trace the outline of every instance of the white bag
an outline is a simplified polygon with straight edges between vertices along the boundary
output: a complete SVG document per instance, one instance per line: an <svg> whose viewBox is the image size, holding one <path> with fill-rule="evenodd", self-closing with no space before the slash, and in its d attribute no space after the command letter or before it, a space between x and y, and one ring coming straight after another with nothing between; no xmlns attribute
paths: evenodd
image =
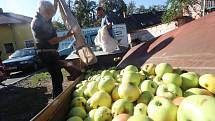
<svg viewBox="0 0 215 121"><path fill-rule="evenodd" d="M104 26L98 30L98 33L95 39L95 45L101 47L104 52L106 52L110 53L114 51L118 48L118 45L115 39L110 36L108 30L107 31L107 26Z"/></svg>

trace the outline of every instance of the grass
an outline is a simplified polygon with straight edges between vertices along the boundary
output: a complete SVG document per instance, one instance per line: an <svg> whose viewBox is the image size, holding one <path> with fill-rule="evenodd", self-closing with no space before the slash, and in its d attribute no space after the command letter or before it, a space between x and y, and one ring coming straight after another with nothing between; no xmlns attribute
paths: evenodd
<svg viewBox="0 0 215 121"><path fill-rule="evenodd" d="M29 82L32 87L36 87L42 83L42 82L46 81L46 82L50 80L51 80L51 75L46 71L48 70L43 69L37 72L32 76L26 79L30 81ZM61 70L64 78L65 79L67 75L69 75L67 71L64 69Z"/></svg>

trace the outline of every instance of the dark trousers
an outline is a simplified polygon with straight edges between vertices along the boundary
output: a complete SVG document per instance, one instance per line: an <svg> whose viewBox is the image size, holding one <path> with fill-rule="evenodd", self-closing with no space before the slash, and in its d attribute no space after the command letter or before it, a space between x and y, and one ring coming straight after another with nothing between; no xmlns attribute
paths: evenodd
<svg viewBox="0 0 215 121"><path fill-rule="evenodd" d="M58 96L63 90L63 85L62 87L63 80L63 76L61 71L61 67L59 63L59 58L60 60L58 53L52 52L42 52L38 53L38 55L44 65L47 69L51 76L52 82L52 97L54 98Z"/></svg>

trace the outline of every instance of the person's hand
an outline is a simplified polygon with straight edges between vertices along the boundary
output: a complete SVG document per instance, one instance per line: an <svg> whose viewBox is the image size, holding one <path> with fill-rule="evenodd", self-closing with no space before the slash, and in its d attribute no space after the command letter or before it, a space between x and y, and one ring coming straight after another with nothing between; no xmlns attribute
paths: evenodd
<svg viewBox="0 0 215 121"><path fill-rule="evenodd" d="M70 37L74 35L74 32L70 30L67 34L67 35L65 36Z"/></svg>

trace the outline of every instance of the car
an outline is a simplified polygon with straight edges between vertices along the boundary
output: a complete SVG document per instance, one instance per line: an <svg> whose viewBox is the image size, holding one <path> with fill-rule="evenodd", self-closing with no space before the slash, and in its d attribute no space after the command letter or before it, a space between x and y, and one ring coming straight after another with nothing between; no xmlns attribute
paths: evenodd
<svg viewBox="0 0 215 121"><path fill-rule="evenodd" d="M6 67L9 72L26 71L33 70L37 70L41 65L41 61L38 56L36 50L37 52L37 49L33 47L31 48L27 48L16 50L13 54L9 56L9 59L3 61L3 63Z"/></svg>

